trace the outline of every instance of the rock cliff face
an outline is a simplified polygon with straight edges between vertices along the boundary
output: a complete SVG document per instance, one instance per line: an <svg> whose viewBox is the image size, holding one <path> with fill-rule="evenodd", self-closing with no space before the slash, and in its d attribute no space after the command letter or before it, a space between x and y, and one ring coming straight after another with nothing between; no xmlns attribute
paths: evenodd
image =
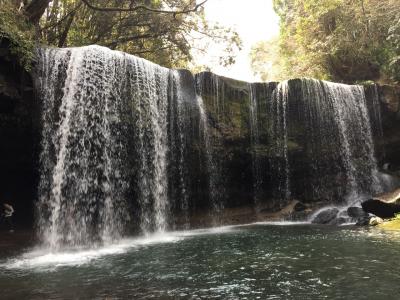
<svg viewBox="0 0 400 300"><path fill-rule="evenodd" d="M391 178L378 172L383 170L392 175L400 175L400 89L395 87L370 85L364 88L334 84L310 79L296 79L281 83L257 83L251 84L222 77L206 72L193 76L185 70L168 75L168 106L165 111L166 149L162 149L167 157L166 178L156 178L167 181L167 197L174 201L169 208L177 215L189 207L190 215L181 217L179 222L188 217L195 219L213 206L215 210L224 209L236 209L232 214L239 220L253 220L248 214L280 212L295 199L310 205L322 202L344 202L353 191L359 198L363 193L373 194L377 185L389 189L397 184ZM29 225L33 223L34 202L38 199L37 188L39 180L38 162L41 131L41 116L44 99L36 100L31 76L19 68L4 41L0 51L0 182L0 200L13 203L16 209L16 218L19 223ZM141 137L135 128L129 129L125 123L120 126L129 134L132 151L148 160L150 156L135 144ZM139 172L136 161L128 159L129 168L131 173ZM130 209L140 211L140 203L133 200ZM126 193L131 193L132 197L140 197L134 187ZM126 111L126 119L131 117L132 111ZM198 95L204 103L204 112L199 101ZM246 216L238 216L240 207ZM198 224L203 225L202 220L195 220ZM150 113L146 118L154 118Z"/></svg>
<svg viewBox="0 0 400 300"><path fill-rule="evenodd" d="M375 134L378 151L377 152L382 168L386 162L388 170L397 173L399 176L400 166L400 86L395 86L384 85L379 87L379 101L381 109L382 120L382 133L379 137L379 133Z"/></svg>
<svg viewBox="0 0 400 300"><path fill-rule="evenodd" d="M38 106L35 100L33 86L30 75L20 68L14 57L9 51L8 45L6 40L2 40L0 44L0 137L1 141L0 146L0 201L10 203L14 206L16 212L15 219L20 225L31 226L33 221L34 201L36 197L37 174L36 161L36 148L38 137L38 129L39 123L37 117Z"/></svg>

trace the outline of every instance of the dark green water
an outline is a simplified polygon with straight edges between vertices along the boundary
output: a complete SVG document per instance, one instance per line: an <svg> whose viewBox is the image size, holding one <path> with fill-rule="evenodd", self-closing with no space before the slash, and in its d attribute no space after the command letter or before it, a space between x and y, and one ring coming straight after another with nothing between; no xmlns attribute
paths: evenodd
<svg viewBox="0 0 400 300"><path fill-rule="evenodd" d="M96 250L88 250L75 253L50 254L37 250L18 257L4 258L0 261L0 299L400 299L400 234L349 227L345 228L319 227L307 225L286 226L254 225L249 226L214 229L210 231L194 231L183 233L175 233L143 239L126 240L119 244Z"/></svg>

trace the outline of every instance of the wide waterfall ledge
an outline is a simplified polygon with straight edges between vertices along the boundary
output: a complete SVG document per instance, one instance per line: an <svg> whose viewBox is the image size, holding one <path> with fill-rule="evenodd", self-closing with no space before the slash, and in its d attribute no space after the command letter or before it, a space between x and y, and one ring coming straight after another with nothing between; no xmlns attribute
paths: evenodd
<svg viewBox="0 0 400 300"><path fill-rule="evenodd" d="M136 234L152 235L171 230L274 220L307 220L315 210L325 206L356 206L373 195L399 187L399 180L382 170L385 157L382 145L382 96L378 86L347 85L312 79L294 79L278 83L245 83L206 72L194 75L185 70L170 70L137 57L98 46L58 49L38 48L38 62L35 70L36 86L41 108L40 178L37 206L37 221L40 238L44 246L56 249L108 244L127 235Z"/></svg>

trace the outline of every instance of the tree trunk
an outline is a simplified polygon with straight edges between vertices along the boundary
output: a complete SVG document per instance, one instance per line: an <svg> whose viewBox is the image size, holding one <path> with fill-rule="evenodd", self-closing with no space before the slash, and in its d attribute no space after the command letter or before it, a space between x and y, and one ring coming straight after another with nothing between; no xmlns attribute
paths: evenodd
<svg viewBox="0 0 400 300"><path fill-rule="evenodd" d="M35 24L37 24L48 6L51 0L32 0L25 8L24 14L25 14L29 21Z"/></svg>
<svg viewBox="0 0 400 300"><path fill-rule="evenodd" d="M75 15L75 12L71 14L63 31L61 35L58 43L58 47L64 47L65 45L66 40L68 36L68 33L70 29L72 23Z"/></svg>

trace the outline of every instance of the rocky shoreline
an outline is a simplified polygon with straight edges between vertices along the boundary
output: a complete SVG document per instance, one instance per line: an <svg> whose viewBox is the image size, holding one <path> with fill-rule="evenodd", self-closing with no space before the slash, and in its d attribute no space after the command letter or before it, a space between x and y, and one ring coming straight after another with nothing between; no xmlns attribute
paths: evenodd
<svg viewBox="0 0 400 300"><path fill-rule="evenodd" d="M361 207L354 206L338 208L340 207L326 207L315 213L311 222L315 224L338 225L350 222L360 226L374 226L387 223L388 222L398 221L397 215L400 214L400 189L398 188L390 192L378 195L370 199L361 202ZM400 229L399 225L397 229Z"/></svg>

